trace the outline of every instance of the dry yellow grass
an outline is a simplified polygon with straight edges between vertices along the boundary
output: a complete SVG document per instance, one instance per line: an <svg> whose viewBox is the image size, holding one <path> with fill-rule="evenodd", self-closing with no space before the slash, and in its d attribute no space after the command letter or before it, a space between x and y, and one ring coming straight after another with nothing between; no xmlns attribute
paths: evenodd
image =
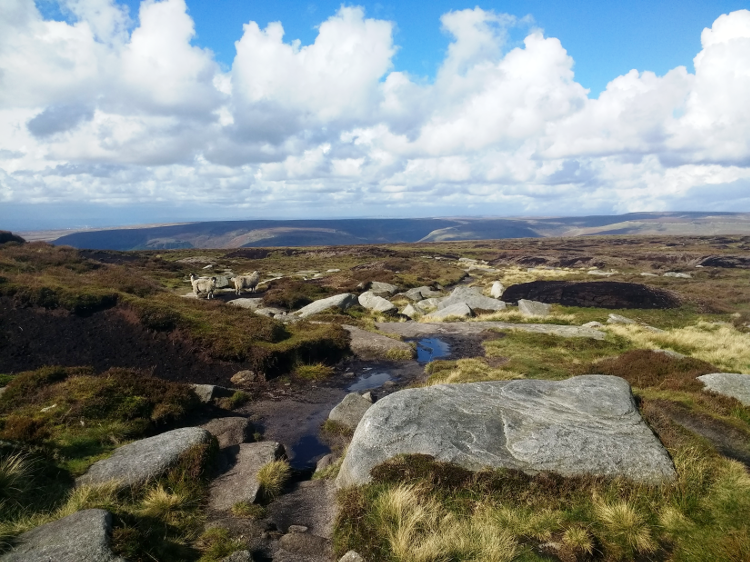
<svg viewBox="0 0 750 562"><path fill-rule="evenodd" d="M185 494L177 492L171 492L166 489L161 484L147 492L141 503L138 513L144 516L156 518L168 522L181 510L187 506L189 502L189 497Z"/></svg>
<svg viewBox="0 0 750 562"><path fill-rule="evenodd" d="M505 287L517 284L530 282L542 279L548 280L553 279L561 279L574 274L580 274L582 271L562 269L564 270L553 270L535 269L532 271L528 271L528 268L524 268L515 266L503 268L498 275L498 278Z"/></svg>
<svg viewBox="0 0 750 562"><path fill-rule="evenodd" d="M608 503L594 498L594 510L598 521L602 526L604 531L601 536L611 552L620 554L627 557L633 553L646 554L656 550L657 544L652 535L652 531L644 516L638 512L634 506L625 500Z"/></svg>
<svg viewBox="0 0 750 562"><path fill-rule="evenodd" d="M426 384L428 386L439 384L450 384L489 381L494 381L511 380L524 378L523 374L507 369L490 367L483 359L471 358L458 360L447 368L441 369L441 364L437 364L429 370L431 375Z"/></svg>
<svg viewBox="0 0 750 562"><path fill-rule="evenodd" d="M740 332L730 324L700 321L696 325L673 329L663 332L654 332L637 325L611 325L606 327L610 332L624 337L641 347L653 349L671 349L708 362L728 371L750 374L750 334Z"/></svg>
<svg viewBox="0 0 750 562"><path fill-rule="evenodd" d="M289 478L291 473L291 469L287 460L277 460L265 464L259 471L257 477L263 496L267 499L273 498L280 494Z"/></svg>

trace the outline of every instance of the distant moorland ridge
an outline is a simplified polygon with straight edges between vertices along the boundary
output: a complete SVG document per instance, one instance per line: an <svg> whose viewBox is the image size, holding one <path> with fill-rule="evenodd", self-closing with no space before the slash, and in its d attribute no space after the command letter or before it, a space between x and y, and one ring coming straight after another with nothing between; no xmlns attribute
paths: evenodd
<svg viewBox="0 0 750 562"><path fill-rule="evenodd" d="M309 246L451 241L512 238L561 237L594 235L750 235L750 213L667 212L575 217L517 218L463 218L372 219L219 221L82 231L67 234L53 240L55 244L91 249L128 250L194 248L229 248L252 247Z"/></svg>

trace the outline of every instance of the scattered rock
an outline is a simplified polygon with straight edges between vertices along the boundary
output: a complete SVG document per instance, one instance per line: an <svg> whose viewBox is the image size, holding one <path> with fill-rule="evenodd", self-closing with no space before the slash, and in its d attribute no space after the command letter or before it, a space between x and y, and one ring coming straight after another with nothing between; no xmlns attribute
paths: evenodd
<svg viewBox="0 0 750 562"><path fill-rule="evenodd" d="M328 539L333 536L334 522L337 510L335 483L331 480L307 480L299 483L294 490L279 497L268 506L268 517L278 529L291 531L294 525L307 527L309 533Z"/></svg>
<svg viewBox="0 0 750 562"><path fill-rule="evenodd" d="M220 289L229 288L232 283L231 277L227 275L220 275L216 277L216 288Z"/></svg>
<svg viewBox="0 0 750 562"><path fill-rule="evenodd" d="M429 314L429 318L442 319L454 316L455 317L469 317L473 316L472 310L465 302L458 302Z"/></svg>
<svg viewBox="0 0 750 562"><path fill-rule="evenodd" d="M584 324L580 327L587 328L600 328L604 326L605 325L601 323L596 321L592 321Z"/></svg>
<svg viewBox="0 0 750 562"><path fill-rule="evenodd" d="M263 298L239 298L228 301L227 304L251 310L255 310L263 307Z"/></svg>
<svg viewBox="0 0 750 562"><path fill-rule="evenodd" d="M214 419L201 427L217 438L220 448L224 448L235 445L247 442L252 438L253 431L253 427L247 418L241 417L227 417Z"/></svg>
<svg viewBox="0 0 750 562"><path fill-rule="evenodd" d="M675 272L666 272L662 275L665 277L682 278L692 278L692 275L688 274L689 273Z"/></svg>
<svg viewBox="0 0 750 562"><path fill-rule="evenodd" d="M112 527L112 514L99 508L80 511L56 521L40 526L19 536L17 547L0 557L0 561L7 562L124 562L124 560L114 555L110 547L110 538Z"/></svg>
<svg viewBox="0 0 750 562"><path fill-rule="evenodd" d="M665 309L679 306L679 299L673 293L641 284L607 281L576 282L568 281L541 281L513 285L505 290L502 298L507 302L516 304L520 299L532 300L552 304L560 304L568 306L593 307L615 309Z"/></svg>
<svg viewBox="0 0 750 562"><path fill-rule="evenodd" d="M490 292L490 296L494 298L499 299L502 295L504 291L504 287L500 281L495 281L492 286Z"/></svg>
<svg viewBox="0 0 750 562"><path fill-rule="evenodd" d="M102 484L112 481L118 482L121 488L139 485L164 473L177 462L181 454L194 446L209 443L211 439L210 432L197 427L189 427L172 430L150 438L140 440L118 448L110 457L94 463L84 475L76 479L76 486Z"/></svg>
<svg viewBox="0 0 750 562"><path fill-rule="evenodd" d="M736 399L746 406L750 406L750 375L734 373L713 373L697 377L705 386L704 390L714 392L718 394L731 397Z"/></svg>
<svg viewBox="0 0 750 562"><path fill-rule="evenodd" d="M401 315L402 314L409 317L409 318L413 318L421 313L411 304L409 304L401 311Z"/></svg>
<svg viewBox="0 0 750 562"><path fill-rule="evenodd" d="M464 286L460 285L453 290L450 296L440 301L438 305L438 309L443 309L458 303L463 303L472 309L493 310L502 310L506 308L506 303L493 298L484 296L478 288Z"/></svg>
<svg viewBox="0 0 750 562"><path fill-rule="evenodd" d="M206 384L193 384L192 386L195 393L202 403L208 403L217 398L232 396L235 391L221 386Z"/></svg>
<svg viewBox="0 0 750 562"><path fill-rule="evenodd" d="M598 270L591 270L587 272L589 276L590 275L606 277L610 277L618 273L617 271L608 271L610 272L600 270L596 269Z"/></svg>
<svg viewBox="0 0 750 562"><path fill-rule="evenodd" d="M347 394L341 402L331 410L327 419L336 422L352 430L356 428L366 411L372 406L372 402L355 392Z"/></svg>
<svg viewBox="0 0 750 562"><path fill-rule="evenodd" d="M299 318L303 318L322 312L331 308L338 308L345 310L354 305L358 304L357 296L350 293L341 294L318 300L302 308L293 314Z"/></svg>
<svg viewBox="0 0 750 562"><path fill-rule="evenodd" d="M638 324L635 320L630 319L621 315L615 314L608 314L607 324Z"/></svg>
<svg viewBox="0 0 750 562"><path fill-rule="evenodd" d="M654 273L648 272L641 272L640 275L644 277L658 277L658 275Z"/></svg>
<svg viewBox="0 0 750 562"><path fill-rule="evenodd" d="M518 309L521 314L525 316L538 316L542 317L547 316L550 314L551 305L539 302L520 299L518 302Z"/></svg>
<svg viewBox="0 0 750 562"><path fill-rule="evenodd" d="M273 318L282 317L287 315L287 311L283 309L275 307L262 307L254 310L254 313L260 315Z"/></svg>
<svg viewBox="0 0 750 562"><path fill-rule="evenodd" d="M265 382L265 378L261 375L251 370L243 370L234 374L230 379L231 382L236 385L248 385L257 382Z"/></svg>
<svg viewBox="0 0 750 562"><path fill-rule="evenodd" d="M315 473L322 472L332 465L335 461L335 456L333 453L329 453L317 461L316 466Z"/></svg>
<svg viewBox="0 0 750 562"><path fill-rule="evenodd" d="M235 504L242 501L252 503L256 501L260 489L260 485L257 479L258 472L264 465L281 457L284 451L282 446L276 442L267 441L254 443L242 443L237 446L237 454L233 464L229 470L215 479L212 483L210 489L209 506L212 510L219 511L229 510Z"/></svg>
<svg viewBox="0 0 750 562"><path fill-rule="evenodd" d="M365 562L364 558L355 551L354 550L350 550L342 556L339 560L339 562Z"/></svg>
<svg viewBox="0 0 750 562"><path fill-rule="evenodd" d="M301 525L290 525L288 529L288 533L305 533L309 530L308 527Z"/></svg>
<svg viewBox="0 0 750 562"><path fill-rule="evenodd" d="M367 309L382 313L390 313L396 311L396 306L386 299L376 295L370 291L361 294L358 298L358 301L360 305Z"/></svg>
<svg viewBox="0 0 750 562"><path fill-rule="evenodd" d="M398 288L397 286L388 283L373 281L370 285L369 292L370 292L377 296L391 296L397 292Z"/></svg>
<svg viewBox="0 0 750 562"><path fill-rule="evenodd" d="M347 325L341 326L350 333L350 348L352 352L361 359L366 360L380 359L388 357L389 353L408 354L411 358L414 354L414 349L407 343L382 335L351 326Z"/></svg>
<svg viewBox="0 0 750 562"><path fill-rule="evenodd" d="M583 375L562 381L524 380L443 385L399 391L380 400L368 410L356 430L336 482L339 487L365 484L371 480L370 469L399 454L423 454L473 470L489 467L504 467L533 472L552 471L567 476L590 474L627 477L637 481L655 483L672 480L675 473L670 457L640 416L634 402L628 383L619 377L600 375Z"/></svg>

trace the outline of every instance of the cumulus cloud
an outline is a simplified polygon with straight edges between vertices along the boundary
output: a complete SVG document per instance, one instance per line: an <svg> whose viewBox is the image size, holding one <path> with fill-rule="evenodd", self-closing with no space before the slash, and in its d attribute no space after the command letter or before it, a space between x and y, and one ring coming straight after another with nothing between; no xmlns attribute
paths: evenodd
<svg viewBox="0 0 750 562"><path fill-rule="evenodd" d="M431 83L393 68L395 22L369 18L360 7L343 7L320 24L316 40L309 46L285 37L282 21L261 28L253 21L245 23L230 70L222 70L209 50L194 45L195 28L183 0L143 0L136 18L114 0L58 0L69 22L45 20L31 0L4 0L0 5L0 200L12 204L92 202L135 206L165 204L226 207L226 215L277 216L427 215L445 213L549 214L699 208L734 210L748 202L745 192L750 176L750 10L721 15L701 36L702 48L694 59L695 73L681 66L659 76L644 69L614 77L597 99L575 81L574 62L560 42L525 20L479 8L447 12L440 22L449 42L444 59ZM509 31L526 31L522 44L509 44Z"/></svg>

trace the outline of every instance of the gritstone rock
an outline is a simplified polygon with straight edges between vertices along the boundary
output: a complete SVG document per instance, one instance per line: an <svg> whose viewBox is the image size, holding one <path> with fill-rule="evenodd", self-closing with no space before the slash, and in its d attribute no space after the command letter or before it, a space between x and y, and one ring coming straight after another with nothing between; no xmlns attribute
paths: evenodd
<svg viewBox="0 0 750 562"><path fill-rule="evenodd" d="M264 377L260 376L255 372L251 370L244 370L236 373L232 376L230 380L233 384L240 385L246 385L255 382L262 382L265 380Z"/></svg>
<svg viewBox="0 0 750 562"><path fill-rule="evenodd" d="M396 311L396 306L386 299L376 295L369 291L359 295L358 300L359 304L365 308L376 312L387 313Z"/></svg>
<svg viewBox="0 0 750 562"><path fill-rule="evenodd" d="M364 558L355 551L354 550L350 550L342 556L339 560L339 562L365 562Z"/></svg>
<svg viewBox="0 0 750 562"><path fill-rule="evenodd" d="M409 318L413 318L419 314L421 313L411 304L409 304L402 310L401 314L402 314L409 317Z"/></svg>
<svg viewBox="0 0 750 562"><path fill-rule="evenodd" d="M518 311L525 316L549 316L551 305L534 301L525 300L521 298L518 302Z"/></svg>
<svg viewBox="0 0 750 562"><path fill-rule="evenodd" d="M458 303L463 303L472 309L492 310L493 311L506 309L506 303L493 298L484 296L478 288L462 286L457 286L452 292L450 296L442 300L438 305L438 309L443 309Z"/></svg>
<svg viewBox="0 0 750 562"><path fill-rule="evenodd" d="M607 324L637 324L637 322L633 320L623 316L616 314L608 314Z"/></svg>
<svg viewBox="0 0 750 562"><path fill-rule="evenodd" d="M358 424L367 410L373 405L371 401L356 393L350 393L336 406L329 413L328 419L338 423L352 430L356 429Z"/></svg>
<svg viewBox="0 0 750 562"><path fill-rule="evenodd" d="M211 439L209 431L196 427L175 429L150 438L140 440L118 448L109 458L95 462L84 475L76 479L76 485L94 485L116 480L123 487L138 485L161 475L178 461L180 455L194 446L209 443Z"/></svg>
<svg viewBox="0 0 750 562"><path fill-rule="evenodd" d="M561 381L527 380L438 385L424 388L403 390L383 398L369 409L357 427L337 479L339 488L370 482L370 469L399 454L428 454L440 461L453 463L470 470L504 467L532 472L551 471L567 476L587 474L627 477L637 481L655 483L672 480L675 473L670 457L640 416L626 381L618 377L601 375L584 375Z"/></svg>
<svg viewBox="0 0 750 562"><path fill-rule="evenodd" d="M498 299L502 296L504 289L504 288L501 282L497 281L495 281L492 286L490 293L491 297L494 298Z"/></svg>
<svg viewBox="0 0 750 562"><path fill-rule="evenodd" d="M705 390L711 391L722 395L731 397L736 399L746 406L750 406L750 375L734 373L713 373L697 377L705 386Z"/></svg>
<svg viewBox="0 0 750 562"><path fill-rule="evenodd" d="M202 403L208 403L217 398L228 397L233 395L235 391L221 386L206 384L193 384L192 386L195 393Z"/></svg>
<svg viewBox="0 0 750 562"><path fill-rule="evenodd" d="M398 351L400 355L410 354L411 357L414 353L413 348L407 343L385 336L347 325L341 326L350 333L350 349L359 359L369 360L388 357L390 351Z"/></svg>
<svg viewBox="0 0 750 562"><path fill-rule="evenodd" d="M662 275L665 277L682 278L692 278L691 274L679 272L666 272Z"/></svg>
<svg viewBox="0 0 750 562"><path fill-rule="evenodd" d="M228 304L251 310L255 310L263 307L263 298L239 298L228 301Z"/></svg>
<svg viewBox="0 0 750 562"><path fill-rule="evenodd" d="M252 438L253 427L247 418L241 417L226 417L214 419L202 426L205 429L217 438L220 448L223 448L244 443Z"/></svg>
<svg viewBox="0 0 750 562"><path fill-rule="evenodd" d="M304 318L322 312L331 308L338 308L345 310L358 303L357 296L349 293L345 293L336 295L323 299L318 300L302 308L293 314L300 318Z"/></svg>
<svg viewBox="0 0 750 562"><path fill-rule="evenodd" d="M54 522L46 524L20 535L17 546L12 550L0 557L1 562L124 562L124 560L114 555L110 548L110 535L112 528L112 514L99 508L80 511Z"/></svg>
<svg viewBox="0 0 750 562"><path fill-rule="evenodd" d="M369 291L370 292L377 296L390 296L396 293L398 287L394 285L388 283L373 281L370 286Z"/></svg>
<svg viewBox="0 0 750 562"><path fill-rule="evenodd" d="M472 310L466 303L458 302L429 314L429 318L442 319L454 316L457 317L468 317L473 316Z"/></svg>
<svg viewBox="0 0 750 562"><path fill-rule="evenodd" d="M258 473L263 466L278 459L283 453L283 448L278 442L268 442L244 443L238 445L238 451L234 463L230 469L212 482L210 488L209 507L214 510L219 511L229 510L235 503L242 502L254 503L261 488L257 477Z"/></svg>

